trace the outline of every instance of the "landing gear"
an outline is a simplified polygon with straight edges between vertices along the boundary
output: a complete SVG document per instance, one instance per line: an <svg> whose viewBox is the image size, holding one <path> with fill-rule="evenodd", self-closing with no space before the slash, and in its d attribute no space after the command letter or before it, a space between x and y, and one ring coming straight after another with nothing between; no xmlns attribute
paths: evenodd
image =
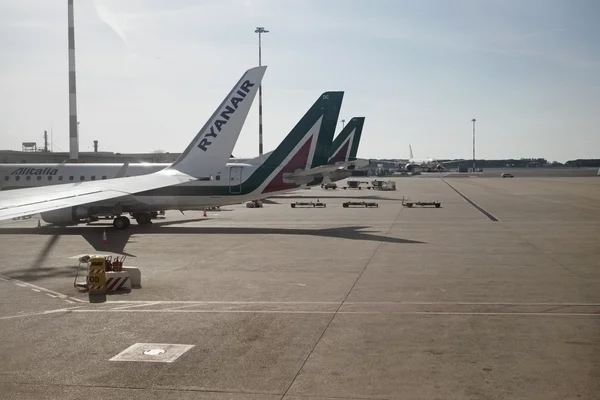
<svg viewBox="0 0 600 400"><path fill-rule="evenodd" d="M124 216L117 216L113 221L113 225L116 230L122 230L127 229L130 225L130 219Z"/></svg>
<svg viewBox="0 0 600 400"><path fill-rule="evenodd" d="M151 215L152 214L143 212L141 213L136 213L134 216L138 225L143 225L152 223L151 222Z"/></svg>

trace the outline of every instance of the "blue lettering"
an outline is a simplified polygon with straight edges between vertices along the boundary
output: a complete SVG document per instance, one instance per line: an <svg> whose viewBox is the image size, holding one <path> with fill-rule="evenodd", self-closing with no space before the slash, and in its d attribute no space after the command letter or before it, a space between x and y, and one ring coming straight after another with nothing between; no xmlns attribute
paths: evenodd
<svg viewBox="0 0 600 400"><path fill-rule="evenodd" d="M233 114L235 111L235 109L230 106L227 106L221 113L220 115L223 119L228 120L229 120L230 116L227 114Z"/></svg>
<svg viewBox="0 0 600 400"><path fill-rule="evenodd" d="M198 144L197 147L203 151L207 151L208 147L213 143L207 139L209 137L216 138L218 134L214 131L221 132L223 126L227 124L227 122L235 112L237 110L238 106L245 98L255 84L247 80L243 82L236 92L239 97L235 96L229 99L230 106L229 104L223 109L219 115L223 119L217 119L205 134Z"/></svg>
<svg viewBox="0 0 600 400"><path fill-rule="evenodd" d="M207 133L206 132L205 137L212 137L216 138L218 134L214 133L214 126L211 126L210 130L211 131Z"/></svg>
<svg viewBox="0 0 600 400"><path fill-rule="evenodd" d="M251 90L249 89L255 85L256 84L254 84L247 80L248 81L243 82L241 88L243 90L247 93Z"/></svg>
<svg viewBox="0 0 600 400"><path fill-rule="evenodd" d="M237 109L239 102L240 104L243 100L243 98L235 97L234 96L231 100L232 105Z"/></svg>
<svg viewBox="0 0 600 400"><path fill-rule="evenodd" d="M203 138L200 142L197 147L204 151L208 150L207 149L207 146L210 146L212 142L208 141L207 139Z"/></svg>
<svg viewBox="0 0 600 400"><path fill-rule="evenodd" d="M219 132L221 131L221 127L227 123L227 121L220 120L216 120L214 126L215 124L215 126Z"/></svg>

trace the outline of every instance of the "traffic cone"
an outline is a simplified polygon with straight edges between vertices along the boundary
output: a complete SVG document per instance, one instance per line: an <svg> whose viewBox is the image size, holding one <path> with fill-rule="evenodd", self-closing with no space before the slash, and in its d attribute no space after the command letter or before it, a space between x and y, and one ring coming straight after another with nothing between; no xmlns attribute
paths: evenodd
<svg viewBox="0 0 600 400"><path fill-rule="evenodd" d="M104 229L102 238L102 242L103 244L107 244L108 243L106 229Z"/></svg>
<svg viewBox="0 0 600 400"><path fill-rule="evenodd" d="M206 208L204 208L204 211L203 216L206 217L207 217Z"/></svg>

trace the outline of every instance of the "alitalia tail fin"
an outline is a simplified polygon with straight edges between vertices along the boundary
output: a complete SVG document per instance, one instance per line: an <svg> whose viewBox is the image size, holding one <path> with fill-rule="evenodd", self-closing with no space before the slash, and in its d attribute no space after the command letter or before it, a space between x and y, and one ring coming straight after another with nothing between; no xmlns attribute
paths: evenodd
<svg viewBox="0 0 600 400"><path fill-rule="evenodd" d="M257 188L260 193L268 193L281 190L293 189L299 186L298 183L285 178L296 172L307 170L327 163L330 154L334 134L343 98L344 92L340 91L323 93L277 148L266 157L261 165L253 174L249 181L258 182Z"/></svg>
<svg viewBox="0 0 600 400"><path fill-rule="evenodd" d="M354 161L356 158L365 119L365 117L354 117L349 122L333 141L331 155L328 160L328 165L334 165L339 162L343 162Z"/></svg>
<svg viewBox="0 0 600 400"><path fill-rule="evenodd" d="M168 169L175 169L186 174L199 178L212 176L219 172L228 162L259 87L267 67L263 66L248 69L225 98L185 150L181 155Z"/></svg>

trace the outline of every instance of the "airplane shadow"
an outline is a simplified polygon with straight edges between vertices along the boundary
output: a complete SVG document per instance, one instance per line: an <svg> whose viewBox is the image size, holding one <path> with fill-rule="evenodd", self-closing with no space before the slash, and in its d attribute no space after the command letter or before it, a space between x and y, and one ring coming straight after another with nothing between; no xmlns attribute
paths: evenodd
<svg viewBox="0 0 600 400"><path fill-rule="evenodd" d="M264 235L268 234L325 237L363 241L370 241L401 244L421 244L425 242L386 236L378 234L371 230L366 230L369 226L350 226L320 229L243 227L209 227L187 226L170 226L172 225L209 220L210 218L157 222L149 225L141 226L132 224L129 229L122 231L115 230L111 227L107 229L103 225L95 223L90 226L68 227L12 228L0 229L0 235L13 234L26 234L49 235L49 240L42 250L31 268L43 264L45 258L60 236L81 236L98 252L112 253L134 257L136 256L125 251L127 243L136 243L132 236L148 234L184 234L207 235ZM107 243L103 243L103 233L105 229L107 233Z"/></svg>

